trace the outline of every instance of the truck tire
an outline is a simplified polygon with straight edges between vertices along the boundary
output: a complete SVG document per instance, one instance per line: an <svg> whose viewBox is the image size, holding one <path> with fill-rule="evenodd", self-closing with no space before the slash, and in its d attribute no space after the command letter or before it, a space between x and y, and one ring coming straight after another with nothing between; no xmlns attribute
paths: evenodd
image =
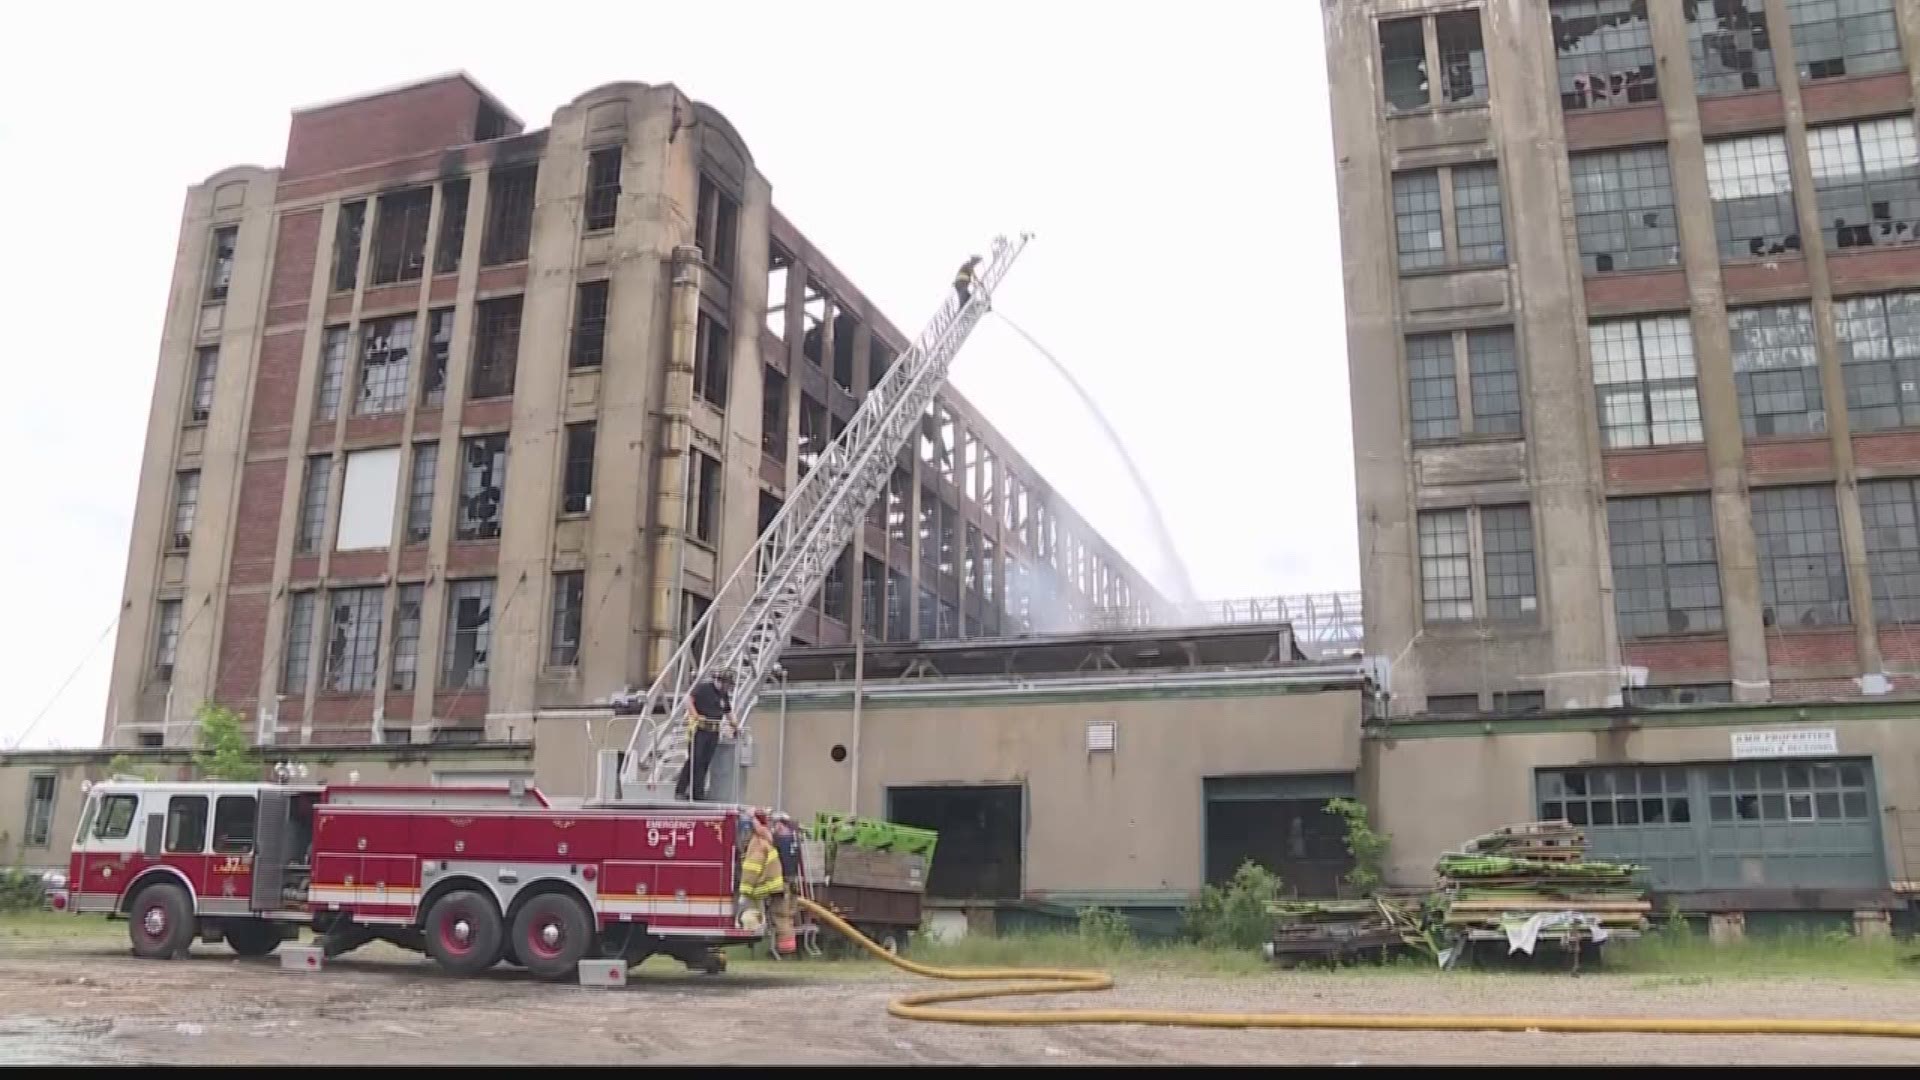
<svg viewBox="0 0 1920 1080"><path fill-rule="evenodd" d="M281 929L277 924L261 919L229 920L222 928L224 939L234 952L243 957L261 957L273 953L283 941Z"/></svg>
<svg viewBox="0 0 1920 1080"><path fill-rule="evenodd" d="M554 979L576 975L579 962L588 956L594 941L594 927L591 915L576 897L564 893L545 893L526 900L514 917L508 946L523 968L540 978Z"/></svg>
<svg viewBox="0 0 1920 1080"><path fill-rule="evenodd" d="M169 959L187 953L195 933L195 917L189 897L182 887L169 881L147 884L135 896L129 912L129 933L134 954L145 959Z"/></svg>
<svg viewBox="0 0 1920 1080"><path fill-rule="evenodd" d="M500 959L503 933L502 919L491 896L471 890L455 890L438 897L426 915L424 935L427 953L445 970L455 975L474 975L491 967Z"/></svg>

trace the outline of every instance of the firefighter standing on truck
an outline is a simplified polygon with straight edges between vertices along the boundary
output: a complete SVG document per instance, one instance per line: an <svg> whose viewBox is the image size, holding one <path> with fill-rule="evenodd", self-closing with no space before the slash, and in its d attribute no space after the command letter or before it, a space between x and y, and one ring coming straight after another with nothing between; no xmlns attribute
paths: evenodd
<svg viewBox="0 0 1920 1080"><path fill-rule="evenodd" d="M731 732L731 694L734 683L733 672L723 669L696 685L690 693L688 709L689 739L688 755L676 782L675 798L700 802L707 799L708 772L724 726Z"/></svg>

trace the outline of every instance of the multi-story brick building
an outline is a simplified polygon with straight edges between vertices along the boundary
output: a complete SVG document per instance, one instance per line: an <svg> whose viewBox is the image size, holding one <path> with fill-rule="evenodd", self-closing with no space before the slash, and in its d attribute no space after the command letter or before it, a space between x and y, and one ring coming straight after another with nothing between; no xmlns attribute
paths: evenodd
<svg viewBox="0 0 1920 1080"><path fill-rule="evenodd" d="M108 745L171 745L190 740L195 708L211 700L258 718L263 741L327 743L480 739L484 718L591 700L645 680L730 573L796 482L908 341L779 214L742 138L718 112L669 86L610 84L582 95L532 133L468 76L455 74L295 112L282 168L228 168L190 191L186 202L139 489L105 735ZM1153 591L956 392L945 391L796 638L803 643L995 636L1053 627L1097 606L1136 602Z"/></svg>
<svg viewBox="0 0 1920 1080"><path fill-rule="evenodd" d="M1323 4L1339 179L1368 650L1394 659L1395 712L1519 711L1619 703L1754 701L1869 696L1920 690L1920 144L1920 4L1901 0L1330 0Z"/></svg>

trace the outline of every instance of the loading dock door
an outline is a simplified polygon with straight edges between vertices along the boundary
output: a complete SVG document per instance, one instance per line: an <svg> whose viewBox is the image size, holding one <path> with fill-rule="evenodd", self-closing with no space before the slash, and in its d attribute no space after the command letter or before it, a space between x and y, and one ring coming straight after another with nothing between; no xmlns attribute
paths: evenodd
<svg viewBox="0 0 1920 1080"><path fill-rule="evenodd" d="M1207 884L1224 885L1247 859L1279 875L1284 890L1300 896L1329 897L1337 895L1344 876L1354 863L1345 846L1343 819L1324 810L1329 799L1354 795L1352 774L1229 776L1205 778L1205 872Z"/></svg>
<svg viewBox="0 0 1920 1080"><path fill-rule="evenodd" d="M1015 899L1020 897L1024 850L1024 789L1018 785L956 785L948 786L894 787L887 789L887 817L895 823L934 830L938 835L933 864L928 876L927 895L947 899Z"/></svg>

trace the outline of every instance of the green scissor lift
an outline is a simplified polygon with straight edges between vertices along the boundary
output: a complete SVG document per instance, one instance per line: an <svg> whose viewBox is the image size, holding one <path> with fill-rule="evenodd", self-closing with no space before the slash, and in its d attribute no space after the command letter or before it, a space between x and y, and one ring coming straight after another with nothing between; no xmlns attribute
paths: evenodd
<svg viewBox="0 0 1920 1080"><path fill-rule="evenodd" d="M809 832L810 838L836 844L848 844L862 849L920 855L931 865L938 835L934 831L873 819L822 811L817 814Z"/></svg>

